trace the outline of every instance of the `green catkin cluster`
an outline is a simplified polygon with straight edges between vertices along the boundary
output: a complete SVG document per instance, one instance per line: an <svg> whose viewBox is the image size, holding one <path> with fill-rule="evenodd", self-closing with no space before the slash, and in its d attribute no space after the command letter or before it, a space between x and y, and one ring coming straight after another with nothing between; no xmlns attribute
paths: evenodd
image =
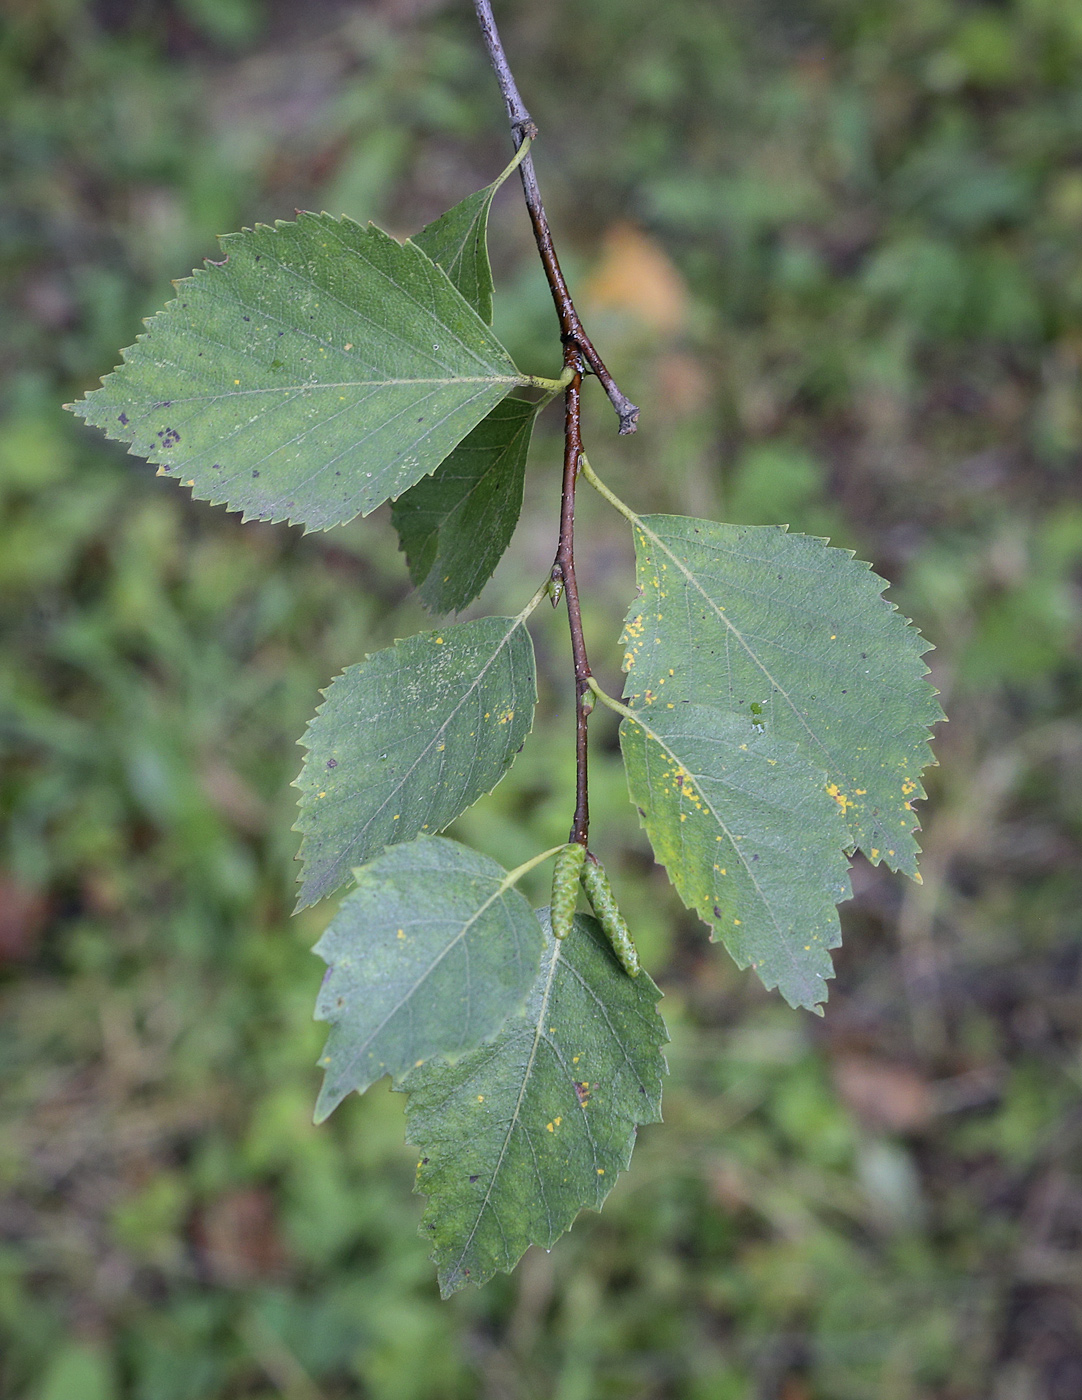
<svg viewBox="0 0 1082 1400"><path fill-rule="evenodd" d="M622 966L629 976L636 977L640 969L638 957L627 925L619 911L614 893L604 869L592 854L582 864L580 879L591 905Z"/></svg>
<svg viewBox="0 0 1082 1400"><path fill-rule="evenodd" d="M551 901L551 918L552 932L557 939L563 939L571 930L577 901L579 880L585 857L585 847L578 843L570 843L561 849L556 857L553 874Z"/></svg>

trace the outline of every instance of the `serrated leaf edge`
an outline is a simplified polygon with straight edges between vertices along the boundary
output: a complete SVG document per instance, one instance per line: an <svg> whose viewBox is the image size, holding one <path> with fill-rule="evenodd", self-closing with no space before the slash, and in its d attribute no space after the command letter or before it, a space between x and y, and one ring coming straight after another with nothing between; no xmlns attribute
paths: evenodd
<svg viewBox="0 0 1082 1400"><path fill-rule="evenodd" d="M329 692L335 683L339 681L351 670L362 666L378 653L372 652L365 655L364 661L353 664L334 677L327 687L320 689L319 693L324 696L323 702L318 706L303 735L295 743L306 750L302 763L301 773L289 784L298 789L302 795L298 803L299 811L297 819L291 829L301 834L301 839L295 859L301 863L302 868L296 877L295 883L301 883L304 878L304 863L310 828L305 822L305 815L309 808L305 801L306 794L303 783L311 754L315 746L307 742L326 705ZM442 733L481 682L488 670L509 643L517 628L522 627L530 644L531 656L534 655L532 638L526 625L526 615L520 613L517 617L508 620L513 624L506 633L489 661L475 679L454 710L436 731L417 763L431 751L432 746L438 742ZM427 632L416 633L407 638L396 638L390 648L382 648L381 651L396 648L402 643L412 641L418 638L435 637L442 629L432 629ZM537 701L536 680L536 657L534 657L534 696L530 719L530 725L524 736L523 743L532 732ZM513 758L493 785L484 792L479 794L475 802L494 791L508 774L513 764ZM294 910L294 914L319 902L319 900L305 900L302 891ZM321 898L326 897L334 891L327 891ZM436 835L439 833L431 832L423 835ZM390 845L405 844L407 843L386 843Z"/></svg>
<svg viewBox="0 0 1082 1400"><path fill-rule="evenodd" d="M821 739L814 733L786 690L757 656L738 628L706 591L695 576L655 532L647 527L642 516L625 507L625 513L634 530L638 530L667 556L743 648L752 663L784 700L816 749L830 757ZM919 658L935 649L908 617L901 613L896 603L883 595L890 582L876 574L869 562L857 559L855 551L832 546L825 537L799 534L793 538L804 538L822 543L825 548L837 548L852 560L866 568L880 586L877 593L882 602L893 612L899 614L909 635L916 637L924 645L914 653ZM937 703L938 715L916 722L913 727L922 730L924 747L928 750L928 756L920 766L920 772L937 762L931 748L931 726L948 718ZM867 857L874 866L881 860L894 870L902 869L901 864L892 864L887 853L881 851L875 859L866 851ZM927 795L918 775L911 798L913 802L925 799ZM921 828L914 812L914 824L910 834L918 833ZM853 841L845 848L850 855L858 849L858 845ZM940 692L934 687L930 687L930 698L934 699ZM788 526L780 525L773 527L789 535ZM931 669L925 664L921 677L928 675ZM622 668L626 674L631 670L625 661ZM914 861L914 872L909 872L916 879L916 865ZM919 856L921 847L914 841ZM675 519L690 519L690 517L671 517Z"/></svg>
<svg viewBox="0 0 1082 1400"><path fill-rule="evenodd" d="M505 872L503 879L492 894L439 954L412 988L387 1014L362 1048L362 1052L417 990L490 907L510 891L514 891L525 903L537 926L539 942L543 948L544 934L536 913L515 888L520 875L519 871ZM498 1025L475 1045L455 1052L441 1052L438 1057L442 1063L455 1064L466 1055L489 1043L498 1036L512 1017L521 1013L532 990L532 986L527 986L522 995L509 1009ZM321 1088L313 1114L313 1124L318 1125L325 1121L350 1092L364 1093L378 1079L374 1079L349 1091L328 1108L321 1111L323 1092ZM330 972L336 965L320 951L329 930L328 928L312 948L312 952L323 960ZM359 889L363 878L369 874L370 862L353 872ZM334 1027L339 1021L329 1016L320 1016L318 1006L313 1020ZM396 1075L387 1071L396 1090L412 1065ZM325 1069L326 1047L316 1064ZM385 845L384 852L392 848ZM386 1077L382 1073L378 1078Z"/></svg>
<svg viewBox="0 0 1082 1400"><path fill-rule="evenodd" d="M480 1225L482 1216L491 1198L495 1182L520 1116L520 1112L544 1030L548 1006L560 961L565 955L565 942L554 940L555 946L540 1007L536 1020L529 1058L522 1074L522 1081L513 1116L509 1122L502 1147L485 1196L478 1209L475 1224L459 1252L459 1264L440 1271L440 1297L446 1300L471 1280L460 1272L461 1263ZM638 1126L662 1121L659 1092L657 1110L650 1109L655 1116L638 1119L630 1115L626 1149L622 1156L622 1162L612 1180L603 1183L598 1178L594 1205L582 1204L578 1210L600 1209L622 1173L629 1169ZM661 1061L661 1076L667 1075L668 1067L661 1049L671 1039L664 1021L656 1007L656 1001L661 999L662 994L648 974L644 974L647 985L656 992L655 1013L661 1036L654 1044ZM557 1229L544 1238L531 1239L530 1244L548 1248L573 1225L573 1220L565 1227ZM605 1014L605 1008L590 987L585 984L572 965L568 963L569 971ZM422 1239L434 1208L429 1197L425 1196L429 1203L425 1209L419 1229ZM406 1143L423 1148L410 1134L408 1117ZM540 916L549 914L546 907L535 912ZM414 1185L415 1194L425 1194L419 1185ZM409 1093L408 1085L396 1091ZM434 1252L429 1258L439 1264ZM611 957L611 949L604 945ZM511 1270L496 1270L503 1273Z"/></svg>
<svg viewBox="0 0 1082 1400"><path fill-rule="evenodd" d="M337 217L326 212L299 211L296 220L275 220L272 225L259 222L230 233L217 235L217 240L226 257L222 264L206 257L203 267L194 269L189 276L171 280L178 295L164 304L152 315L141 319L147 330L137 335L131 345L122 348L120 361L78 400L63 405L64 409L85 420L90 396L106 386L106 382L129 363L129 352L151 339L153 324L157 318L180 310L183 287L222 275L230 243L245 236L263 232L276 234L282 229L301 225L302 220L329 220L336 224L348 223L381 235L438 271L452 292L488 334L492 335L491 327L451 280L442 266L410 239L400 241L371 221L364 224L345 215ZM520 372L512 376L449 377L367 381L361 380L312 385L276 385L271 388L240 391L246 394L296 392L306 389L354 388L372 384L401 384L408 383L442 385L455 383L506 384L506 393L517 387L530 387L533 378ZM229 514L239 514L242 522L283 523L300 526L304 534L324 532L349 521L314 526L290 516L286 506L280 514L250 514L246 508L231 507L226 498L196 497L193 488L192 498L213 507L223 506ZM134 448L127 436L116 432L110 425L88 424L100 430L108 440L129 444L126 453L157 467L170 465L169 459L153 452L147 456ZM365 518L386 502L381 502L366 511L360 511L350 519ZM169 478L179 487L187 487L181 475ZM457 442L426 476L430 476L454 449ZM172 404L183 400L159 400L156 405ZM502 343L497 342L511 365L511 358ZM293 270L275 260L284 271ZM410 488L404 486L399 495Z"/></svg>
<svg viewBox="0 0 1082 1400"><path fill-rule="evenodd" d="M744 855L740 845L705 793L700 791L701 799L724 834L759 896L760 905L768 914L782 946L788 954L788 941L784 931L778 924L770 903L763 894L751 864ZM683 761L650 726L643 722L641 710L628 709L620 727L632 722L662 750L666 757L682 771L686 769ZM695 911L711 929L710 939L727 946L724 936L713 922L705 917L696 907ZM835 905L835 926L836 936L833 941L822 945L826 952L842 945L840 921L837 915L837 901ZM826 773L808 763L809 780L813 772L818 773L824 793L827 788ZM828 1000L828 989L822 974L813 971L813 976L823 983L822 1002ZM821 1001L799 1004L822 1016ZM649 835L646 818L640 814L639 826ZM850 850L843 841L839 841L838 849L844 855ZM843 894L843 900L851 897L852 891L847 874L848 893ZM778 983L764 983L767 990L772 990ZM668 868L659 858L659 862L668 873ZM844 824L840 830L848 834ZM760 969L756 968L758 974L763 982ZM793 745L793 751L798 753L797 746Z"/></svg>

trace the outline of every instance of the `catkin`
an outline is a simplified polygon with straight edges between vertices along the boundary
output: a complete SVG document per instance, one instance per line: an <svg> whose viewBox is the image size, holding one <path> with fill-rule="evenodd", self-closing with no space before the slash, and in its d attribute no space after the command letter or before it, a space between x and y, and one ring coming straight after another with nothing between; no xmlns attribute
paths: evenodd
<svg viewBox="0 0 1082 1400"><path fill-rule="evenodd" d="M553 874L551 901L551 918L552 932L557 939L563 939L571 930L577 901L579 877L586 853L584 847L578 843L570 843L561 849L556 857Z"/></svg>
<svg viewBox="0 0 1082 1400"><path fill-rule="evenodd" d="M609 940L620 963L629 976L636 977L640 969L638 957L627 925L619 911L616 899L604 869L594 856L590 855L583 863L580 878L593 910Z"/></svg>

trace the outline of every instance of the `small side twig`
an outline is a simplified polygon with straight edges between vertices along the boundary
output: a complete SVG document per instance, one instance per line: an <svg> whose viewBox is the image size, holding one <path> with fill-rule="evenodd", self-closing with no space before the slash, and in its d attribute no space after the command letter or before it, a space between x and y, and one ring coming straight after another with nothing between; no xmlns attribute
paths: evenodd
<svg viewBox="0 0 1082 1400"><path fill-rule="evenodd" d="M564 345L573 344L585 363L601 382L619 419L621 436L636 431L639 410L618 387L582 326L557 258L533 166L532 154L527 154L520 163L519 170L525 201L534 231L535 239L559 319ZM474 6L481 32L506 106L516 151L525 139L536 137L537 129L523 101L507 60L491 9L490 0L474 0Z"/></svg>

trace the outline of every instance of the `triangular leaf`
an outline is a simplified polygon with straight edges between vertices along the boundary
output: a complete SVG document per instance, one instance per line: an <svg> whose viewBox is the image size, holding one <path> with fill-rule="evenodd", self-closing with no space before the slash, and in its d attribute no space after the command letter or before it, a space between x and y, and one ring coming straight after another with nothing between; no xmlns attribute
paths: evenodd
<svg viewBox="0 0 1082 1400"><path fill-rule="evenodd" d="M539 920L496 862L455 842L439 838L426 838L390 849L357 873L358 887L348 895L314 950L329 964L316 1007L316 1018L333 1025L321 1061L326 1074L316 1110L316 1122L323 1121L351 1091L361 1092L386 1073L397 1077L433 1056L457 1056L480 1045L519 1008L536 977L543 939Z"/></svg>
<svg viewBox="0 0 1082 1400"><path fill-rule="evenodd" d="M441 613L461 610L477 597L500 560L515 530L521 508L525 467L537 406L510 397L502 402L463 440L432 477L422 480L396 500L391 514L422 602L430 611Z"/></svg>
<svg viewBox="0 0 1082 1400"><path fill-rule="evenodd" d="M309 750L299 777L302 885L298 908L315 902L345 882L352 869L390 845L442 830L502 778L530 730L536 697L534 652L523 618L487 617L440 631L418 634L374 654L335 679L301 743Z"/></svg>
<svg viewBox="0 0 1082 1400"><path fill-rule="evenodd" d="M660 994L646 974L632 980L622 971L595 919L577 915L572 933L560 943L551 936L547 910L540 913L546 936L540 971L522 1012L508 1021L494 1040L452 1064L430 1063L407 1076L407 1140L421 1149L416 1188L429 1197L421 1232L432 1243L444 1297L468 1283L482 1284L498 1271L510 1271L531 1242L549 1248L583 1208L599 1209L621 1170L628 1167L637 1125L660 1120L661 1079L666 1066L659 1048L668 1038L655 1004Z"/></svg>
<svg viewBox="0 0 1082 1400"><path fill-rule="evenodd" d="M697 911L741 967L753 966L768 989L776 986L791 1005L813 1008L827 996L824 980L834 975L828 950L841 942L836 904L851 894L844 850L849 837L839 808L825 790L823 771L805 762L795 746L763 732L750 721L714 707L670 702L649 705L621 723L620 737L631 798L637 806L659 862L665 866L684 903Z"/></svg>
<svg viewBox="0 0 1082 1400"><path fill-rule="evenodd" d="M797 744L807 762L825 770L828 789L845 816L852 846L859 846L874 864L883 858L893 868L916 874L914 801L924 796L919 774L930 761L928 727L943 717L921 656L930 646L882 594L885 583L849 552L777 527L748 527L660 514L636 518L634 529L640 595L628 615L624 635L627 694L637 705L662 694L666 702L704 700L759 724L768 733Z"/></svg>
<svg viewBox="0 0 1082 1400"><path fill-rule="evenodd" d="M179 297L148 322L148 330L125 354L125 362L72 410L192 488L195 497L243 511L245 519L288 520L321 530L371 511L433 470L511 388L526 382L492 333L439 268L414 244L401 245L378 228L305 212L298 219L222 237L225 264L209 265L178 284Z"/></svg>
<svg viewBox="0 0 1082 1400"><path fill-rule="evenodd" d="M499 184L493 184L468 196L415 235L412 241L445 270L452 282L488 325L492 324L492 304L493 282L487 248L487 225L492 200Z"/></svg>
<svg viewBox="0 0 1082 1400"><path fill-rule="evenodd" d="M517 156L490 185L468 196L429 224L413 237L413 242L424 250L432 260L442 266L456 287L487 324L491 325L493 282L487 247L487 228L492 201L497 191L519 163Z"/></svg>

